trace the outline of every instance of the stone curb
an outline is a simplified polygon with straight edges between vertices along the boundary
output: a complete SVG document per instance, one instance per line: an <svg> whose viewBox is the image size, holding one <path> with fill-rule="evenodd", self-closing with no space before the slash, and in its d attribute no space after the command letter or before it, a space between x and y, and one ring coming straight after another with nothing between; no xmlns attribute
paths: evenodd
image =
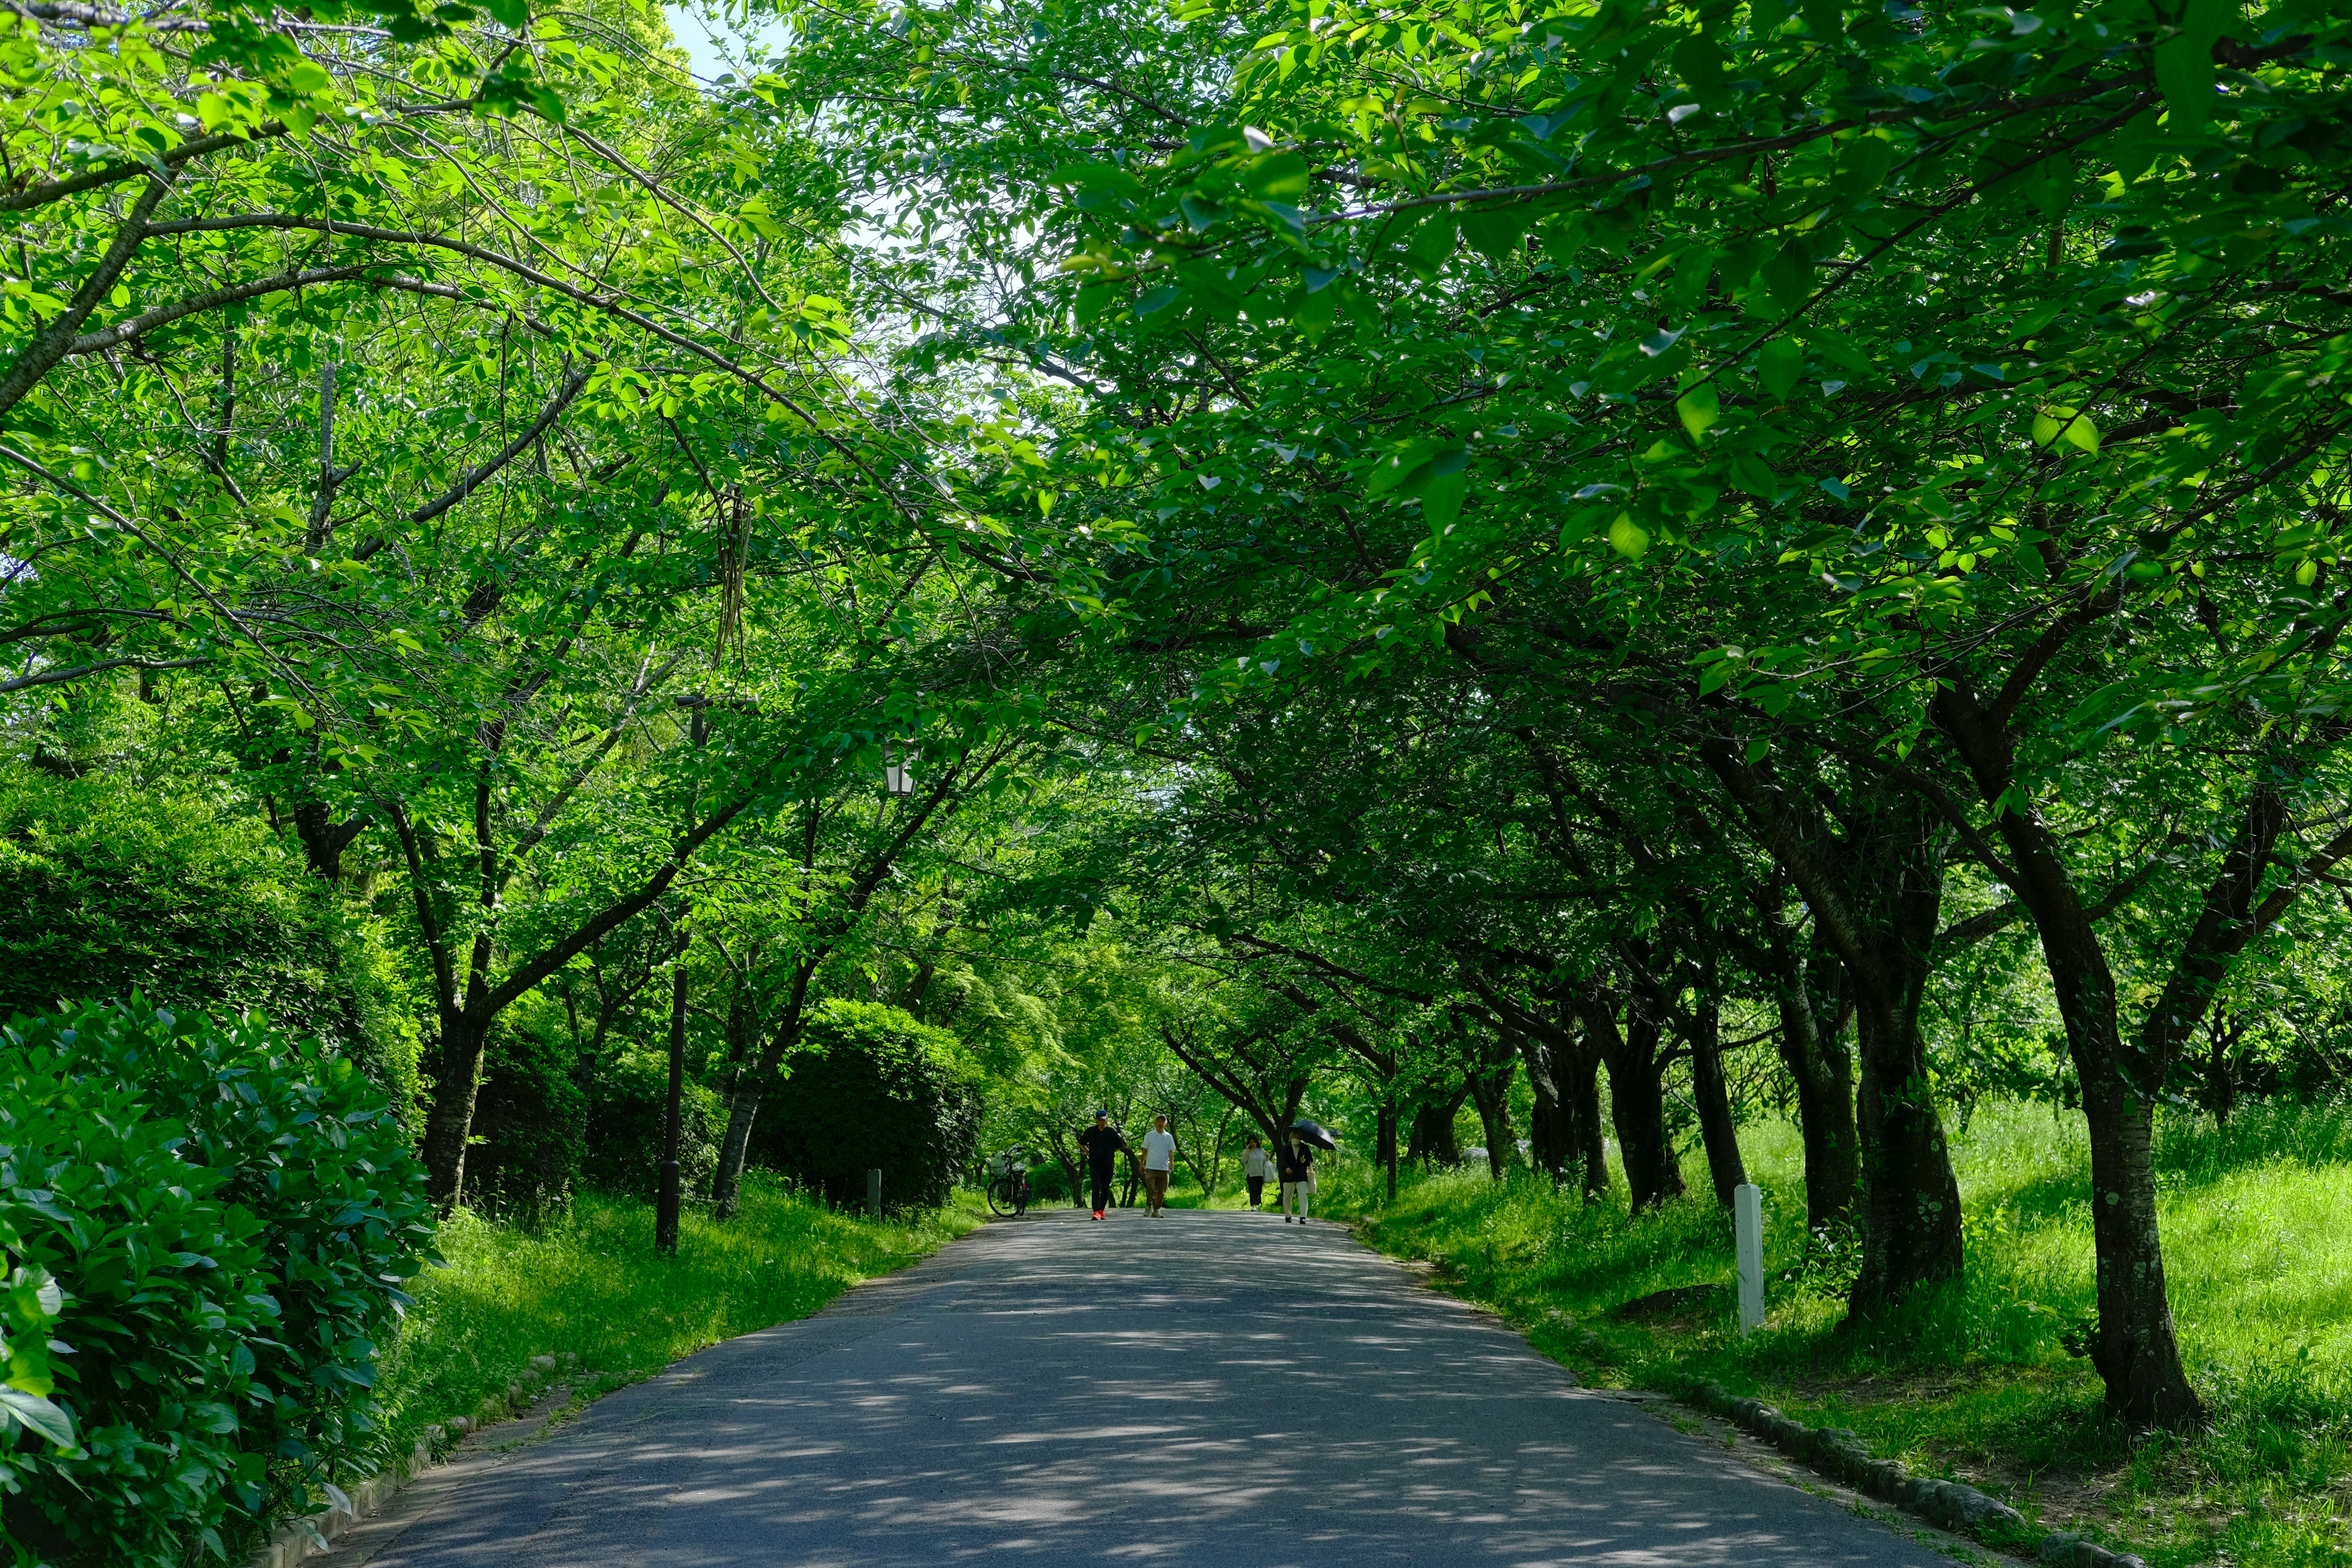
<svg viewBox="0 0 2352 1568"><path fill-rule="evenodd" d="M1912 1477L1899 1462L1875 1458L1853 1430L1808 1426L1758 1399L1735 1397L1718 1384L1699 1381L1672 1392L1833 1479L1875 1499L1909 1510L1945 1529L2000 1536L2007 1544L2027 1537L2030 1523L2017 1510L1962 1483ZM2041 1562L2061 1568L2147 1568L2139 1556L2110 1551L2074 1532L2053 1532L2041 1542L2036 1554Z"/></svg>
<svg viewBox="0 0 2352 1568"><path fill-rule="evenodd" d="M289 1568L330 1549L333 1542L356 1524L382 1509L405 1484L441 1461L442 1458L472 1432L519 1415L545 1391L543 1386L560 1367L569 1372L577 1366L576 1354L532 1356L529 1368L500 1394L485 1399L473 1414L428 1428L407 1458L348 1489L330 1489L331 1506L316 1513L284 1522L272 1532L267 1543L248 1560L247 1568Z"/></svg>

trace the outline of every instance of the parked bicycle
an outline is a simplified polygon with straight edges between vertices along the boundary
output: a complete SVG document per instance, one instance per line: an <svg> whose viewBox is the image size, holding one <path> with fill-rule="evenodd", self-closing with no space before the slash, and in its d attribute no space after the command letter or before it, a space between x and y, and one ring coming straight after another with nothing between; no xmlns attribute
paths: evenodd
<svg viewBox="0 0 2352 1568"><path fill-rule="evenodd" d="M992 1175L987 1189L987 1200L992 1212L998 1216L1017 1216L1024 1215L1032 1195L1028 1176L1026 1152L1016 1145L992 1160Z"/></svg>

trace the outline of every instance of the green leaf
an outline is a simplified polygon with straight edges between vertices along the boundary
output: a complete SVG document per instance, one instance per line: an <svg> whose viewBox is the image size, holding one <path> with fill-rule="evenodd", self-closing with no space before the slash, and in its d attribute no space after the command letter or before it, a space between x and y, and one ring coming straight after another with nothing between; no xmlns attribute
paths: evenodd
<svg viewBox="0 0 2352 1568"><path fill-rule="evenodd" d="M1610 544L1618 553L1629 560L1640 560L1646 552L1652 542L1649 532L1634 521L1629 513L1621 511L1610 524L1608 535Z"/></svg>
<svg viewBox="0 0 2352 1568"><path fill-rule="evenodd" d="M1374 466L1367 479L1366 494L1376 496L1395 489L1420 471L1435 456L1452 444L1439 439L1418 437L1402 443Z"/></svg>
<svg viewBox="0 0 2352 1568"><path fill-rule="evenodd" d="M1467 475L1465 468L1457 468L1449 472L1436 471L1433 464L1433 470L1419 487L1423 504L1423 521L1432 532L1442 532L1456 520L1466 494Z"/></svg>
<svg viewBox="0 0 2352 1568"><path fill-rule="evenodd" d="M1778 478L1765 460L1752 452L1736 453L1732 460L1731 470L1733 480L1742 489L1761 499L1769 500L1777 494L1779 489Z"/></svg>
<svg viewBox="0 0 2352 1568"><path fill-rule="evenodd" d="M2169 112L2168 127L2178 132L2191 133L2204 129L2214 109L2216 73L2210 51L2240 12L2236 0L2188 0L2180 18L2180 33L2158 45L2154 52L2154 72Z"/></svg>
<svg viewBox="0 0 2352 1568"><path fill-rule="evenodd" d="M1709 380L1681 395L1676 401L1676 412L1694 442L1698 441L1720 418L1720 399L1716 385Z"/></svg>
<svg viewBox="0 0 2352 1568"><path fill-rule="evenodd" d="M1305 160L1293 152L1265 153L1244 169L1240 176L1242 186L1260 200L1294 203L1307 195L1311 185L1310 174Z"/></svg>
<svg viewBox="0 0 2352 1568"><path fill-rule="evenodd" d="M1786 401L1801 378L1805 359L1802 344L1783 335L1769 342L1758 353L1757 371L1759 379L1776 400Z"/></svg>
<svg viewBox="0 0 2352 1568"><path fill-rule="evenodd" d="M502 26L514 30L520 30L528 22L528 8L526 0L480 0L492 17Z"/></svg>
<svg viewBox="0 0 2352 1568"><path fill-rule="evenodd" d="M1535 214L1525 202L1515 202L1500 206L1475 209L1460 215L1460 230L1474 248L1498 266L1520 252L1524 236Z"/></svg>
<svg viewBox="0 0 2352 1568"><path fill-rule="evenodd" d="M2037 412L2032 424L2032 439L2035 447L2048 448L2062 440L2087 453L2096 453L2100 439L2095 426L2089 417L2070 407L2063 407Z"/></svg>
<svg viewBox="0 0 2352 1568"><path fill-rule="evenodd" d="M0 1414L47 1438L58 1446L69 1448L76 1446L70 1415L48 1399L12 1387L0 1385Z"/></svg>
<svg viewBox="0 0 2352 1568"><path fill-rule="evenodd" d="M1434 273L1455 250L1457 237L1455 216L1449 206L1440 206L1429 210L1420 222L1406 249L1407 263L1424 274Z"/></svg>
<svg viewBox="0 0 2352 1568"><path fill-rule="evenodd" d="M1813 267L1812 259L1801 242L1793 240L1782 247L1765 266L1762 274L1769 298L1773 306L1785 314L1794 312L1804 305L1811 293Z"/></svg>
<svg viewBox="0 0 2352 1568"><path fill-rule="evenodd" d="M2168 125L2179 132L2201 131L2210 119L2213 105L2216 74L2209 46L2189 37L2179 37L2158 45L2154 52L2154 72L2170 113Z"/></svg>
<svg viewBox="0 0 2352 1568"><path fill-rule="evenodd" d="M1832 191L1844 202L1856 202L1874 193L1884 183L1891 168L1895 151L1892 142L1877 134L1864 134L1846 145L1840 153L1831 184Z"/></svg>
<svg viewBox="0 0 2352 1568"><path fill-rule="evenodd" d="M1872 362L1846 334L1835 329L1816 324L1808 327L1801 338L1805 344L1841 367L1861 376L1873 374L1875 368Z"/></svg>

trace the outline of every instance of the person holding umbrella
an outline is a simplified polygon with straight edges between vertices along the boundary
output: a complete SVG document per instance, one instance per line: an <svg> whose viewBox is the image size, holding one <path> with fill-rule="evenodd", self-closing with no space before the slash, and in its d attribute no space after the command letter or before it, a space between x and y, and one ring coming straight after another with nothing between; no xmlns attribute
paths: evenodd
<svg viewBox="0 0 2352 1568"><path fill-rule="evenodd" d="M1132 1150L1118 1131L1108 1124L1107 1110L1097 1110L1092 1126L1079 1133L1077 1142L1087 1154L1090 1169L1092 1194L1092 1216L1096 1221L1105 1219L1109 1205L1116 1157L1122 1151L1132 1156Z"/></svg>
<svg viewBox="0 0 2352 1568"><path fill-rule="evenodd" d="M1295 1210L1297 1224L1307 1224L1310 1196L1314 1183L1314 1150L1318 1147L1325 1150L1336 1150L1336 1140L1328 1129L1310 1121L1299 1121L1285 1130L1277 1155L1277 1172L1280 1181L1280 1199L1286 1223L1291 1223Z"/></svg>

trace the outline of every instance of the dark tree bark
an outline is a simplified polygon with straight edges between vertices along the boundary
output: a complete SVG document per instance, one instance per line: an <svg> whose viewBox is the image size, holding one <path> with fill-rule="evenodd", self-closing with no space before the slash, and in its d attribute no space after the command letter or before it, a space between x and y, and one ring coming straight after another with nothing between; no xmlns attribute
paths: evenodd
<svg viewBox="0 0 2352 1568"><path fill-rule="evenodd" d="M1604 1198L1611 1188L1599 1093L1600 1057L1589 1036L1573 1031L1563 1031L1571 1040L1567 1051L1555 1050L1555 1061L1564 1061L1562 1106L1569 1119L1570 1147L1581 1170L1582 1188L1588 1202Z"/></svg>
<svg viewBox="0 0 2352 1568"><path fill-rule="evenodd" d="M1862 1079L1857 1122L1860 1136L1864 1258L1849 1304L1854 1314L1867 1313L1926 1284L1958 1277L1964 1263L1958 1190L1926 1072L1926 1050L1917 1026L1942 901L1940 833L1922 802L1883 783L1864 790L1843 811L1852 841L1840 844L1816 806L1793 800L1743 758L1737 743L1718 737L1702 742L1700 754L1813 913L1819 933L1842 963L1854 1004Z"/></svg>
<svg viewBox="0 0 2352 1568"><path fill-rule="evenodd" d="M1469 1090L1480 1121L1486 1149L1490 1178L1500 1183L1516 1156L1516 1136L1509 1122L1508 1098L1518 1058L1511 1042L1500 1030L1479 1031L1465 1026L1464 1031L1470 1056Z"/></svg>
<svg viewBox="0 0 2352 1568"><path fill-rule="evenodd" d="M1571 1152L1570 1112L1563 1103L1552 1068L1549 1046L1541 1037L1523 1031L1513 1031L1528 1079L1532 1097L1528 1135L1530 1165L1549 1176L1556 1184L1566 1182Z"/></svg>
<svg viewBox="0 0 2352 1568"><path fill-rule="evenodd" d="M1625 991L1623 1028L1618 1022L1619 999L1603 979L1595 976L1579 994L1579 1005L1587 1034L1609 1072L1612 1119L1628 1182L1632 1213L1683 1194L1686 1189L1665 1125L1663 1076L1666 1066L1664 999L1653 985L1637 981Z"/></svg>
<svg viewBox="0 0 2352 1568"><path fill-rule="evenodd" d="M336 823L330 806L320 801L299 801L294 806L292 817L298 837L304 848L307 868L315 877L331 883L341 882L342 855L368 826L364 817Z"/></svg>
<svg viewBox="0 0 2352 1568"><path fill-rule="evenodd" d="M682 1198L680 1152L685 1069L685 1049L688 1001L688 975L683 961L674 964L668 1037L668 1076L656 1186L656 1252L673 1256L677 1251Z"/></svg>
<svg viewBox="0 0 2352 1568"><path fill-rule="evenodd" d="M2112 1405L2133 1423L2179 1428L2200 1420L2204 1408L2187 1379L2169 1309L2157 1213L2153 1149L2154 1098L2244 946L2285 908L2309 877L2291 880L2263 900L2263 882L2288 819L2282 756L2263 755L2244 797L2233 836L2163 988L2134 1040L2125 1038L2115 981L2088 908L2065 864L2058 837L2018 784L2009 719L2021 688L2013 675L2011 693L1987 704L1963 679L1938 689L1934 716L1965 762L2014 866L2012 884L2039 933L2080 1085L2090 1139L2099 1330L2092 1352ZM2332 863L2346 852L2334 843L2314 858ZM2352 849L2352 834L2336 841Z"/></svg>
<svg viewBox="0 0 2352 1568"><path fill-rule="evenodd" d="M1559 1184L1569 1181L1570 1163L1581 1164L1588 1132L1597 1159L1600 1148L1595 1060L1582 1060L1583 1100L1571 1082L1584 1056L1574 1026L1558 1023L1539 1007L1520 1002L1466 963L1462 970L1465 981L1486 1005L1496 1026L1514 1046L1528 1074L1532 1097L1529 1140L1530 1163ZM1589 1172L1580 1170L1590 1193ZM1600 1180L1603 1190L1606 1184L1605 1168Z"/></svg>
<svg viewBox="0 0 2352 1568"><path fill-rule="evenodd" d="M1731 1208L1735 1189L1747 1183L1722 1056L1719 999L1716 990L1717 963L1711 952L1703 958L1698 969L1698 987L1685 1026L1692 1055L1694 1094L1713 1187L1720 1205Z"/></svg>
<svg viewBox="0 0 2352 1568"><path fill-rule="evenodd" d="M2206 1107L2218 1122L2225 1125L2236 1104L2238 1086L2231 1057L2237 1044L2249 1026L2242 1014L2234 1018L2217 1006L2207 1023L2208 1047L2204 1075L2204 1097Z"/></svg>
<svg viewBox="0 0 2352 1568"><path fill-rule="evenodd" d="M1865 1312L1900 1299L1918 1284L1958 1278L1964 1267L1960 1202L1945 1136L1928 1083L1926 1044L1918 1025L1940 913L1943 875L1942 837L1924 803L1895 798L1873 818L1874 833L1862 847L1863 883L1872 903L1866 938L1875 971L1891 984L1885 1005L1858 1016L1858 1039L1863 1063L1858 1123L1863 1154L1864 1252L1852 1298L1854 1310Z"/></svg>
<svg viewBox="0 0 2352 1568"><path fill-rule="evenodd" d="M1423 1102L1416 1109L1410 1127L1408 1157L1426 1169L1434 1164L1450 1168L1460 1164L1462 1159L1454 1129L1455 1119L1470 1093L1466 1083L1454 1089L1446 1100Z"/></svg>
<svg viewBox="0 0 2352 1568"><path fill-rule="evenodd" d="M1392 1202L1397 1194L1399 1154L1399 1117L1393 1100L1384 1100L1378 1109L1376 1129L1376 1159L1386 1173L1387 1197Z"/></svg>
<svg viewBox="0 0 2352 1568"><path fill-rule="evenodd" d="M730 1219L740 1207L741 1175L748 1159L749 1142L764 1090L781 1064L797 1050L805 1021L811 982L831 948L828 943L821 952L804 955L796 963L777 1024L756 1058L732 1078L728 1091L729 1118L713 1178L712 1201L714 1218Z"/></svg>
<svg viewBox="0 0 2352 1568"><path fill-rule="evenodd" d="M1810 966L1796 954L1790 937L1775 917L1771 953L1776 962L1769 980L1780 1022L1778 1051L1795 1085L1805 1164L1808 1230L1817 1231L1845 1222L1853 1214L1860 1182L1860 1152L1851 1054L1843 1041L1845 1024L1834 989L1825 998L1813 981L1824 969L1833 976L1837 968L1832 955L1817 954Z"/></svg>

